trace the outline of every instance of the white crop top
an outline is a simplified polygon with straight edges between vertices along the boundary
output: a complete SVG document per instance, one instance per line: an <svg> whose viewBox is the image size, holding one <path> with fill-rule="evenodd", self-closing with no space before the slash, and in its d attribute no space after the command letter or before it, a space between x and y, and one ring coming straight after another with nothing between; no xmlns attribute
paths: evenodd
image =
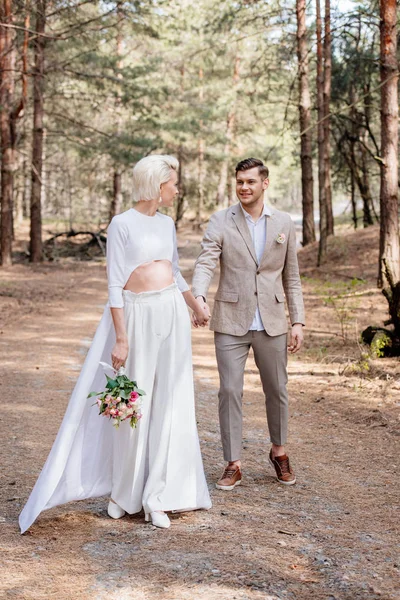
<svg viewBox="0 0 400 600"><path fill-rule="evenodd" d="M169 217L158 212L153 216L145 215L132 208L114 217L108 227L107 246L107 268L109 299L109 307L122 308L124 304L122 291L133 271L142 264L156 260L167 260L171 262L175 281L181 293L187 291L189 287L181 274L179 269L175 227L173 220Z"/></svg>

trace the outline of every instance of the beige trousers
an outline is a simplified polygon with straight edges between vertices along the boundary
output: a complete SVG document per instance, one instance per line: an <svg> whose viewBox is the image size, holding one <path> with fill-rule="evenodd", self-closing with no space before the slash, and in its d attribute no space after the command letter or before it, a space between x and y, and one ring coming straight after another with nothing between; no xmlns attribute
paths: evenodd
<svg viewBox="0 0 400 600"><path fill-rule="evenodd" d="M287 334L271 337L264 331L250 331L242 336L237 336L215 332L215 344L217 361L220 379L219 402L219 416L224 459L228 461L240 460L242 443L242 400L245 364L251 347L254 353L255 361L258 367L265 396L267 419L271 442L277 445L285 445L287 436L288 411L287 376Z"/></svg>

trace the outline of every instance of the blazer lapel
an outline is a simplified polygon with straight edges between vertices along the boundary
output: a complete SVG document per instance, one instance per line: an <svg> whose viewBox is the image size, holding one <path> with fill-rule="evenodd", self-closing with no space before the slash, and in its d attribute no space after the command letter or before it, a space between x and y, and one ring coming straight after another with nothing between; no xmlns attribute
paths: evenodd
<svg viewBox="0 0 400 600"><path fill-rule="evenodd" d="M233 206L231 210L232 217L234 221L236 226L240 233L248 249L256 264L258 264L255 252L254 246L248 226L246 222L246 219L241 208L239 204Z"/></svg>
<svg viewBox="0 0 400 600"><path fill-rule="evenodd" d="M271 216L267 216L266 233L266 242L263 254L260 261L260 267L268 256L270 252L272 246L276 240L279 233L279 220L276 213L272 212Z"/></svg>

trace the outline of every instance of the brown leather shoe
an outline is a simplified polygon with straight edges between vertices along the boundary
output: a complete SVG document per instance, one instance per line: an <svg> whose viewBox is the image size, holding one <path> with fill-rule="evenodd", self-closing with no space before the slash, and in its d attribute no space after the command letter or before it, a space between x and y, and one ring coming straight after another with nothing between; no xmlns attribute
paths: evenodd
<svg viewBox="0 0 400 600"><path fill-rule="evenodd" d="M228 491L232 490L236 486L241 484L241 480L242 476L240 467L236 466L236 467L227 465L225 469L223 474L216 484L216 488L222 490Z"/></svg>
<svg viewBox="0 0 400 600"><path fill-rule="evenodd" d="M291 467L290 468L289 458L286 454L281 456L278 456L274 458L272 456L272 449L269 455L269 459L271 464L274 468L276 473L277 479L281 484L288 485L292 485L296 483L296 478L294 473Z"/></svg>

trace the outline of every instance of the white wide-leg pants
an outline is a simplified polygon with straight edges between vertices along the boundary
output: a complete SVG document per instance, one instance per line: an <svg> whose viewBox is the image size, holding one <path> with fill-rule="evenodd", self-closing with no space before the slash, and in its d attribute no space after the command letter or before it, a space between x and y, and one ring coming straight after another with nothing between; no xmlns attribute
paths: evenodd
<svg viewBox="0 0 400 600"><path fill-rule="evenodd" d="M190 319L184 299L175 283L162 290L137 294L124 290L124 312L129 344L129 352L126 364L126 374L146 392L142 402L142 417L135 430L131 428L128 421L123 423L113 433L112 499L128 513L137 513L144 507L144 512L210 508L211 502L204 474L195 417L192 364Z"/></svg>

